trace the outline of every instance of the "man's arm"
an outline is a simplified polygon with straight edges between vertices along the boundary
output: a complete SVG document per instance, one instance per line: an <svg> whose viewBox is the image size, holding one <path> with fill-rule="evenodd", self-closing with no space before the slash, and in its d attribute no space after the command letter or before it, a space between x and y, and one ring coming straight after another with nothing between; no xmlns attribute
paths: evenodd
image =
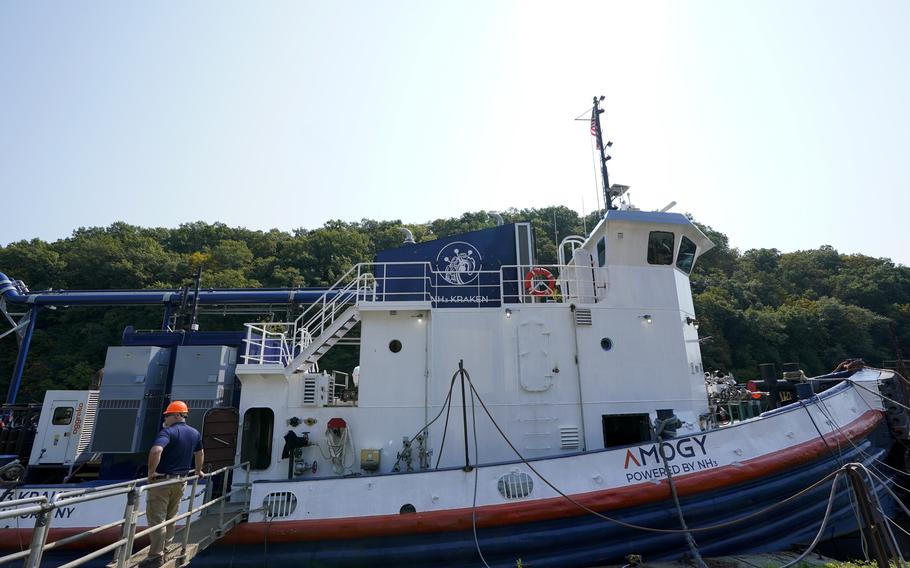
<svg viewBox="0 0 910 568"><path fill-rule="evenodd" d="M163 451L163 447L158 445L153 445L149 453L148 462L148 481L151 482L155 478L157 466L158 466Z"/></svg>
<svg viewBox="0 0 910 568"><path fill-rule="evenodd" d="M195 473L197 476L201 476L203 472L204 452L201 448L200 450L194 452L195 468Z"/></svg>

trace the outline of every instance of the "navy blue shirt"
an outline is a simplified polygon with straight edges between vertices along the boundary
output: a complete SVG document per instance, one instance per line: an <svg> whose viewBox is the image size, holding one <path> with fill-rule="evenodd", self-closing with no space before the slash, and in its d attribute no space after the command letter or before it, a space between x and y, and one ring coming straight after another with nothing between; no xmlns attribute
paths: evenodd
<svg viewBox="0 0 910 568"><path fill-rule="evenodd" d="M185 474L190 470L194 469L193 454L203 449L201 434L194 428L183 422L179 422L168 427L161 429L154 441L153 446L161 446L163 450L159 464L156 470L158 474Z"/></svg>

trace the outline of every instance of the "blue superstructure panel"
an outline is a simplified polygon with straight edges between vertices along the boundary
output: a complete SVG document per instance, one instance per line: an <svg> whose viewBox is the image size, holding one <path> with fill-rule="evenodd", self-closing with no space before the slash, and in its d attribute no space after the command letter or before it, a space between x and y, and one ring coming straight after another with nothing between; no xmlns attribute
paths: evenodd
<svg viewBox="0 0 910 568"><path fill-rule="evenodd" d="M386 265L378 267L376 275L380 292L386 301L431 301L438 307L494 307L501 304L500 269L504 266L517 265L516 229L514 223L499 226L455 235L428 242L409 245L381 251L376 255L375 261Z"/></svg>

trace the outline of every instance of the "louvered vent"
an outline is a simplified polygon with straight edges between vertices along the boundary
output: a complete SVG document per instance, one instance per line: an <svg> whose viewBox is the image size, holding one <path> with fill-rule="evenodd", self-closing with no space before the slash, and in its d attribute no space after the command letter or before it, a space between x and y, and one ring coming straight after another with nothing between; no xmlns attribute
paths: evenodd
<svg viewBox="0 0 910 568"><path fill-rule="evenodd" d="M575 313L575 322L576 326L592 326L592 313L590 309L586 308L576 308Z"/></svg>
<svg viewBox="0 0 910 568"><path fill-rule="evenodd" d="M501 495L507 499L517 499L527 497L533 490L533 480L530 475L524 472L511 472L502 476L498 481L497 488Z"/></svg>
<svg viewBox="0 0 910 568"><path fill-rule="evenodd" d="M298 501L296 495L291 492L286 491L270 493L263 499L263 506L266 517L270 519L281 517L288 517L295 511Z"/></svg>
<svg viewBox="0 0 910 568"><path fill-rule="evenodd" d="M317 382L315 376L309 376L303 378L302 393L302 405L315 405L317 401Z"/></svg>
<svg viewBox="0 0 910 568"><path fill-rule="evenodd" d="M560 430L560 445L561 449L569 449L576 450L580 448L580 436L578 427L562 427Z"/></svg>
<svg viewBox="0 0 910 568"><path fill-rule="evenodd" d="M89 393L87 403L84 412L84 418L76 453L76 457L80 456L83 452L87 451L89 444L91 443L95 422L97 415L99 394L97 390Z"/></svg>
<svg viewBox="0 0 910 568"><path fill-rule="evenodd" d="M108 399L106 400L101 400L99 405L101 409L139 409L141 400L135 399Z"/></svg>

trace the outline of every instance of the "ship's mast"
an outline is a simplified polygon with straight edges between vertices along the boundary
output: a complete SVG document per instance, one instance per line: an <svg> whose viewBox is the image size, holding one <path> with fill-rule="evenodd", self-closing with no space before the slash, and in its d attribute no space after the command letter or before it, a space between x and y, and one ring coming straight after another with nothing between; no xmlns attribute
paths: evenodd
<svg viewBox="0 0 910 568"><path fill-rule="evenodd" d="M601 126L600 115L605 111L598 106L604 100L605 96L595 97L593 99L593 104L591 120L591 129L592 133L595 137L600 157L601 171L602 178L605 208L608 210L614 210L618 208L613 205L611 196L608 170L607 163L612 157L604 152L606 148L612 146L612 142L607 142L606 146L604 145Z"/></svg>

